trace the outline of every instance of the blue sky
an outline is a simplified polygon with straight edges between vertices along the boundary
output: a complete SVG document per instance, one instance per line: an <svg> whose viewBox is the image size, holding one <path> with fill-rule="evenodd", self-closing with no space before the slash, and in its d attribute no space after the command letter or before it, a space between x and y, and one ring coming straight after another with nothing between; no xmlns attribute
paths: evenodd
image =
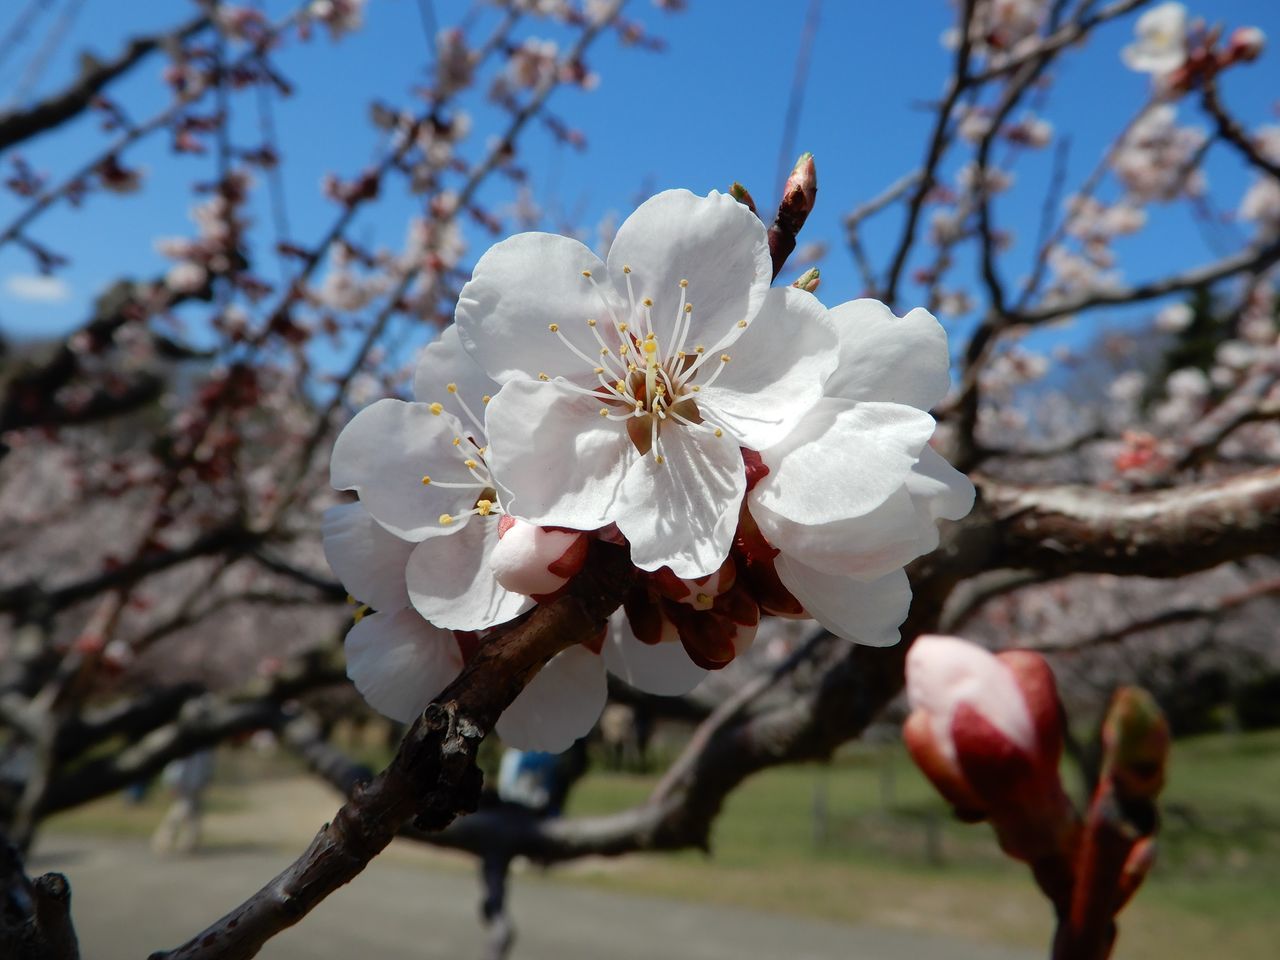
<svg viewBox="0 0 1280 960"><path fill-rule="evenodd" d="M589 147L582 154L558 145L541 129L531 130L522 145L540 195L588 226L611 210L624 217L642 194L679 185L702 193L740 179L762 202L776 194L774 171L807 0L691 0L685 13L666 15L643 0L632 0L627 11L669 44L662 54L622 47L612 36L595 47L588 61L602 76L595 92L560 91L551 102L555 112L586 133ZM796 146L815 152L819 166L820 202L804 238L828 240L832 248L822 263L824 299L832 303L860 294L860 286L841 240L843 214L919 163L931 117L924 105L938 96L951 59L938 40L953 14L944 0L825 0ZM367 29L335 46L325 36L285 50L278 61L297 87L297 95L276 103L276 120L287 156L286 193L294 238L307 243L335 214L318 187L326 171L349 177L378 154L378 136L365 119L371 98L411 106L413 85L422 80L430 52L416 0L370 0ZM32 234L73 259L61 275L70 294L58 303L13 293L14 278L35 273L29 256L12 246L0 250L0 328L9 333L54 334L82 322L94 292L122 273L155 276L167 263L151 247L156 236L189 234L190 183L212 177L213 156L174 159L159 139L125 155L149 174L142 197L92 196L80 210L61 207L40 220ZM1131 38L1132 17L1065 58L1045 113L1072 138L1069 182L1078 182L1144 98L1148 80L1121 67L1117 51ZM183 4L85 0L64 42L31 94L37 96L65 84L83 47L113 55L127 36L169 23ZM1137 280L1215 256L1203 233L1183 209L1157 210L1145 232L1121 245L1126 278ZM996 208L997 223L1022 241L1004 272L1016 280L1029 250L1048 176L1048 152L1019 164L1017 186ZM1260 62L1235 70L1224 85L1225 100L1248 123L1274 120L1280 89L1280 52L1270 51ZM59 180L106 140L92 118L84 118L21 148L32 164ZM397 245L418 202L398 187L360 220L353 236L362 241ZM1215 0L1198 5L1229 26L1254 23L1280 42L1280 5L1268 0ZM164 102L157 78L164 60L156 56L112 92L139 119ZM1208 168L1213 204L1232 211L1250 178L1229 151L1213 151ZM30 40L0 62L0 100L13 96L52 18L47 13ZM874 262L884 264L901 219L892 211L878 218L863 235ZM466 150L480 154L495 113L482 103L472 103L477 128ZM243 143L259 122L252 99L238 98L234 108ZM498 177L481 198L497 208L511 201L511 185ZM453 21L472 4L434 0L440 22ZM8 194L0 198L0 224L12 219L20 205ZM473 256L491 240L478 229L471 234ZM563 36L551 25L533 24L528 34ZM18 7L0 13L3 36ZM266 8L276 15L291 5L270 0ZM276 278L274 261L263 261L261 273ZM264 204L255 211L264 228L269 218ZM1179 115L1193 118L1195 105L1187 102ZM903 304L921 292L908 284Z"/></svg>

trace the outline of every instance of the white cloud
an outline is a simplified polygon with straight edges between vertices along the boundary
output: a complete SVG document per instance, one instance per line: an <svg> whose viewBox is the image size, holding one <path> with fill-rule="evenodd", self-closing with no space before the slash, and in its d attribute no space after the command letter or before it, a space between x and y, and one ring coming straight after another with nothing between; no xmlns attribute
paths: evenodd
<svg viewBox="0 0 1280 960"><path fill-rule="evenodd" d="M59 303L68 300L72 294L69 287L62 279L52 276L14 274L5 279L5 290L10 297L23 301L45 303Z"/></svg>

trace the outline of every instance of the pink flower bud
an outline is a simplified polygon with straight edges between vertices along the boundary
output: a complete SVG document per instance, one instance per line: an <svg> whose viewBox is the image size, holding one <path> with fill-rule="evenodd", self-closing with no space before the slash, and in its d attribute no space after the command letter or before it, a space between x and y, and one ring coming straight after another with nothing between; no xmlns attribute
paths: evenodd
<svg viewBox="0 0 1280 960"><path fill-rule="evenodd" d="M537 598L555 593L580 569L585 561L588 545L588 538L580 532L546 528L503 516L499 522L499 539L490 557L491 568L498 582L507 590Z"/></svg>
<svg viewBox="0 0 1280 960"><path fill-rule="evenodd" d="M1229 62L1241 61L1250 62L1256 60L1264 50L1266 38L1264 32L1258 27L1242 27L1236 29L1231 35L1228 42L1226 54Z"/></svg>
<svg viewBox="0 0 1280 960"><path fill-rule="evenodd" d="M1031 715L1012 671L995 656L980 646L957 638L938 636L925 636L916 640L907 656L907 694L913 710L922 710L930 717L933 735L945 755L955 760L956 749L951 730L953 721L960 706L968 706L1013 745L1027 753L1033 752L1036 737Z"/></svg>
<svg viewBox="0 0 1280 960"><path fill-rule="evenodd" d="M925 636L916 640L906 658L907 692L912 711L904 728L904 738L915 762L963 820L991 819L1003 849L1012 856L1034 863L1069 848L1078 829L1078 819L1057 775L1063 744L1059 700L1051 671L1042 656L1021 650L994 655L978 645L953 637Z"/></svg>

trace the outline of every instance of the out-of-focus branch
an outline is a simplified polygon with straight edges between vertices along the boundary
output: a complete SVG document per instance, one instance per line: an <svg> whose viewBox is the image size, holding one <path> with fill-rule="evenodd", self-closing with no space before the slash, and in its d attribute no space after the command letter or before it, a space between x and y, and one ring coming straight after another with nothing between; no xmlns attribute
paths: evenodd
<svg viewBox="0 0 1280 960"><path fill-rule="evenodd" d="M1248 164L1280 182L1280 163L1276 163L1261 152L1237 120L1227 111L1220 98L1216 80L1213 76L1205 78L1202 87L1202 104L1215 122L1218 135L1237 150Z"/></svg>
<svg viewBox="0 0 1280 960"><path fill-rule="evenodd" d="M210 22L207 16L201 15L170 31L132 38L121 53L112 60L93 63L68 87L29 107L0 114L0 152L60 125L80 114L92 104L96 96L111 82L126 73L154 51L171 44L180 43L208 27Z"/></svg>
<svg viewBox="0 0 1280 960"><path fill-rule="evenodd" d="M997 537L996 553L1002 566L1022 566L1052 574L1095 572L1160 577L1181 575L1254 554L1271 553L1280 541L1280 468L1270 468L1211 482L1140 494L1122 494L1076 485L1034 488L1007 485L980 476L976 481Z"/></svg>
<svg viewBox="0 0 1280 960"><path fill-rule="evenodd" d="M1262 271L1280 261L1280 240L1253 246L1219 260L1158 280L1132 286L1086 294L1072 299L1051 302L1038 307L1016 310L1008 314L1008 327L1035 325L1100 307L1138 303L1207 286L1236 275Z"/></svg>
<svg viewBox="0 0 1280 960"><path fill-rule="evenodd" d="M443 829L460 813L476 809L481 779L473 758L479 745L504 710L550 657L570 644L588 639L597 633L630 587L632 573L625 551L598 542L593 545L593 558L560 598L538 607L517 625L486 641L463 671L411 727L390 765L364 789L358 791L319 832L308 849L276 878L213 925L175 950L153 954L153 960L246 960L256 954L268 939L302 919L329 894L355 877L392 839L410 817L423 829Z"/></svg>
<svg viewBox="0 0 1280 960"><path fill-rule="evenodd" d="M1021 648L1050 652L1072 653L1118 643L1133 636L1163 628L1201 620L1217 620L1227 613L1256 600L1280 595L1280 578L1269 578L1212 599L1176 605L1151 616L1134 620L1116 629L1099 633L1080 640L1049 644L1022 644Z"/></svg>
<svg viewBox="0 0 1280 960"><path fill-rule="evenodd" d="M939 108L922 167L919 181L911 195L902 232L883 284L883 298L891 307L896 299L898 284L914 243L917 226L925 202L936 181L937 170L951 139L951 116L962 94L970 82L969 66L972 48L970 31L976 0L964 0L959 20L959 40L948 90Z"/></svg>

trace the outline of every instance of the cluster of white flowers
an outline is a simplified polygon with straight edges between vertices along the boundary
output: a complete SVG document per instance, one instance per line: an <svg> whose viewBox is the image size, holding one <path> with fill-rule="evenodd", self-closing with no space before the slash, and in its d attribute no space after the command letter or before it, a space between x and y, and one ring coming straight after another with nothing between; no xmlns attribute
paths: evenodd
<svg viewBox="0 0 1280 960"><path fill-rule="evenodd" d="M1238 212L1239 218L1255 223L1259 239L1272 239L1280 235L1280 184L1275 177L1263 173L1258 176L1242 198ZM1266 125L1254 132L1253 139L1259 153L1274 163L1280 163L1280 125Z"/></svg>
<svg viewBox="0 0 1280 960"><path fill-rule="evenodd" d="M949 389L946 335L933 317L919 308L901 319L875 300L855 300L828 310L812 295L793 288L770 289L772 269L764 226L750 210L726 195L667 191L649 200L620 226L604 262L575 239L544 233L521 233L489 249L460 293L455 323L424 351L414 378L414 402L383 399L359 412L336 441L330 470L333 485L360 498L327 514L324 533L329 562L353 595L375 610L352 628L347 644L350 675L373 706L404 721L415 715L452 679L486 632L558 593L584 563L593 538L626 545L639 577L607 634L556 656L502 717L497 731L513 745L558 751L589 730L604 704L606 668L651 693L682 694L751 644L761 614L814 618L843 638L870 644L894 644L911 599L904 564L937 546L936 520L961 518L972 505L973 487L928 446L936 424L927 412Z"/></svg>
<svg viewBox="0 0 1280 960"><path fill-rule="evenodd" d="M1135 203L1166 202L1185 196L1195 197L1204 194L1207 181L1196 163L1197 156L1207 141L1207 134L1200 128L1178 126L1175 105L1162 103L1149 110L1131 128L1118 146L1111 163L1114 173L1126 190L1130 201Z"/></svg>

